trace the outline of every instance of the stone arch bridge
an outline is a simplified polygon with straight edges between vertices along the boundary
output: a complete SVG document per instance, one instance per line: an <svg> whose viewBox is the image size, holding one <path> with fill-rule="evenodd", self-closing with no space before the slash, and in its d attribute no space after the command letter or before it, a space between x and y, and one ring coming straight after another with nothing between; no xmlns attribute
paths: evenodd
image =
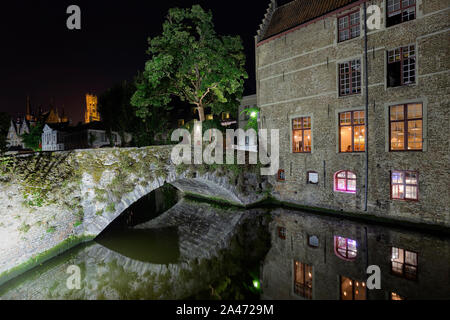
<svg viewBox="0 0 450 320"><path fill-rule="evenodd" d="M172 146L155 146L143 148L80 150L50 153L41 153L0 157L0 240L0 284L28 269L81 242L93 239L133 203L167 183L172 184L183 192L209 198L239 206L245 206L262 200L266 194L267 182L260 175L257 166L218 165L214 166L202 165L193 166L183 165L176 166L171 161L170 157Z"/></svg>

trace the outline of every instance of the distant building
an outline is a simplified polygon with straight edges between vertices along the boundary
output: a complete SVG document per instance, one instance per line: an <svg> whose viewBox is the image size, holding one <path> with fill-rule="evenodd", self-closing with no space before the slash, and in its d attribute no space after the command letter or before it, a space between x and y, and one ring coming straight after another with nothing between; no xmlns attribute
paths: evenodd
<svg viewBox="0 0 450 320"><path fill-rule="evenodd" d="M56 124L45 124L42 135L42 151L61 151L65 150L64 140L65 136L65 130L67 130L66 125Z"/></svg>
<svg viewBox="0 0 450 320"><path fill-rule="evenodd" d="M42 137L42 151L59 151L79 149L99 148L111 146L111 142L102 123L98 122L90 122L92 123L81 125L73 128L63 124L46 124L44 127ZM112 146L118 146L122 145L122 137L116 132L111 132ZM130 134L125 134L125 142L128 143L132 140Z"/></svg>
<svg viewBox="0 0 450 320"><path fill-rule="evenodd" d="M18 119L15 121L11 120L10 127L8 132L6 141L6 145L8 149L21 149L25 148L22 137L23 134L31 132L30 131L31 126L35 123L24 119Z"/></svg>
<svg viewBox="0 0 450 320"><path fill-rule="evenodd" d="M244 110L252 109L257 107L257 98L256 94L252 95L244 96L241 101L239 108L238 117L238 125L239 129L246 130L247 125L250 119L250 115L244 112ZM246 136L244 142L238 142L238 149L241 150L252 151L257 152L257 137Z"/></svg>
<svg viewBox="0 0 450 320"><path fill-rule="evenodd" d="M85 117L85 121L86 125L88 123L101 121L99 112L98 111L98 100L97 96L89 94L86 94L86 104Z"/></svg>
<svg viewBox="0 0 450 320"><path fill-rule="evenodd" d="M11 150L14 149L20 150L25 148L22 137L25 133L30 133L31 128L39 123L54 124L63 124L68 125L69 119L65 116L64 109L63 109L61 117L57 110L52 101L49 107L49 111L45 112L42 111L42 107L40 107L37 113L32 108L31 104L30 97L27 97L26 112L24 116L18 115L16 119L11 121L10 127L6 138L7 148Z"/></svg>
<svg viewBox="0 0 450 320"><path fill-rule="evenodd" d="M434 0L314 0L296 0L280 6L273 0L256 37L256 82L261 121L259 128L279 131L279 172L270 178L278 200L309 206L345 211L360 215L375 215L387 218L450 226L449 211L450 203L448 195L450 175L449 148L449 74L450 70L449 41L449 2ZM381 22L379 30L365 32L365 6L377 5L381 10Z"/></svg>

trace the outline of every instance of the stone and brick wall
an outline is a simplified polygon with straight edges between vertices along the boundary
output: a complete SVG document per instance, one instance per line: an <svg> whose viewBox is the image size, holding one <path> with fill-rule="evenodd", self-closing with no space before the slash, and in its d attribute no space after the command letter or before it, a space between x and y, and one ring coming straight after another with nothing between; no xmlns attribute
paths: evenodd
<svg viewBox="0 0 450 320"><path fill-rule="evenodd" d="M274 176L272 182L275 186L274 194L278 199L304 205L376 215L402 220L450 226L449 143L450 139L449 122L449 74L450 66L449 49L450 1L432 0L417 0L417 19L385 28L386 0L376 0L369 3L379 5L382 12L382 29L368 32L368 71L364 67L363 5L359 4L349 10L337 13L293 31L256 45L258 105L261 109L261 127L280 130L280 165L286 174L286 181L278 183ZM424 132L423 152L388 152L389 139L388 108L393 105L412 102L423 103ZM367 71L369 80L368 144L369 156L368 211L364 211L365 153L339 153L338 116L340 112L365 109L365 86L364 79ZM415 43L416 49L416 84L387 89L386 81L386 51ZM419 201L392 201L390 194L390 174L391 170L409 170L419 172ZM338 64L355 58L360 59L362 67L362 93L340 98L338 87ZM312 116L312 154L295 154L291 152L291 119L298 116ZM361 25L361 36L341 43L337 41L337 18L342 14L360 9ZM334 174L341 170L350 170L357 174L357 193L351 194L334 192ZM308 171L319 172L319 185L306 184Z"/></svg>

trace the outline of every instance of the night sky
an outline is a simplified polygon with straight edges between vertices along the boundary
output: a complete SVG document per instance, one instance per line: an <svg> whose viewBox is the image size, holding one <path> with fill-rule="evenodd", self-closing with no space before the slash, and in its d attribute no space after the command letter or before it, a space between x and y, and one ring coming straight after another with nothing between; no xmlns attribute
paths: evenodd
<svg viewBox="0 0 450 320"><path fill-rule="evenodd" d="M240 35L244 41L247 58L247 70L250 77L246 84L246 94L255 93L254 58L254 38L268 6L270 0L250 1L239 0L163 1L35 1L2 2L0 17L1 48L0 53L0 112L6 111L14 116L25 111L27 94L31 97L32 107L36 108L41 104L46 111L52 98L58 108L65 106L66 113L74 125L83 119L85 104L85 93L90 92L99 95L111 86L124 80L132 80L138 71L143 69L148 58L146 54L148 37L159 34L168 9L172 7L190 7L195 3L201 4L203 9L212 9L216 30L219 34ZM72 3L81 7L82 30L68 30L66 26L67 15L66 10Z"/></svg>

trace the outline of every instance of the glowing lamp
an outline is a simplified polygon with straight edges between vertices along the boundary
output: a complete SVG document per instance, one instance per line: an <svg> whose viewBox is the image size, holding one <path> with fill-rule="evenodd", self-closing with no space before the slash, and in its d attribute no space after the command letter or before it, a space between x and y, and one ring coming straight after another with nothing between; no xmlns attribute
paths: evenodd
<svg viewBox="0 0 450 320"><path fill-rule="evenodd" d="M255 279L254 281L253 279L253 285L255 289L259 290L260 288L260 284L259 280Z"/></svg>
<svg viewBox="0 0 450 320"><path fill-rule="evenodd" d="M251 117L252 118L256 118L257 116L257 112L253 111L253 113L252 111L250 115Z"/></svg>

